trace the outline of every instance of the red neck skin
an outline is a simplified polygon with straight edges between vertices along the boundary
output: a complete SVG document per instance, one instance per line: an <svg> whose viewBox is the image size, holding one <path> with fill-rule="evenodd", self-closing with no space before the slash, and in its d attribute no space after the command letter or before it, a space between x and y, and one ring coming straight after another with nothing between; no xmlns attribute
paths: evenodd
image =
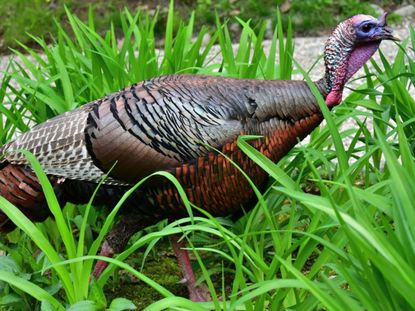
<svg viewBox="0 0 415 311"><path fill-rule="evenodd" d="M339 64L335 73L335 77L333 85L329 93L326 98L326 103L329 108L331 108L337 105L341 102L344 86L349 79L365 64L376 51L379 47L380 41L377 41L358 46L353 49L349 56L343 64Z"/></svg>

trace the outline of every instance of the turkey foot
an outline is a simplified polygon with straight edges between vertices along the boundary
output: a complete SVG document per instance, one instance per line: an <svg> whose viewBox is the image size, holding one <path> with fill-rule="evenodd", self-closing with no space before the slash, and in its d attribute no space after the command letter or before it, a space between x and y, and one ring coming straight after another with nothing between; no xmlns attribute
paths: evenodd
<svg viewBox="0 0 415 311"><path fill-rule="evenodd" d="M183 277L181 283L186 283L189 292L189 296L191 300L197 302L208 301L212 300L209 290L206 284L202 284L196 287L196 281L194 273L192 268L190 259L188 251L184 249L186 246L185 240L179 241L180 237L179 235L173 235L169 237L173 250L177 258L180 267L182 271Z"/></svg>

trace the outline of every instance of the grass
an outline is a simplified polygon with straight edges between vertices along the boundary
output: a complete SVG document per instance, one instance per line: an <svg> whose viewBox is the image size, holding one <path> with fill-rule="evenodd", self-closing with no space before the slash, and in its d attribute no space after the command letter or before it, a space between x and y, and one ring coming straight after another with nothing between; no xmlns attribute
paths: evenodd
<svg viewBox="0 0 415 311"><path fill-rule="evenodd" d="M112 264L96 282L90 283L89 277L98 248L123 202L134 189L129 190L108 215L90 203L84 206L69 205L62 209L47 178L32 155L26 154L41 183L55 221L49 220L42 224L34 224L1 196L0 207L20 228L7 237L18 245L0 245L8 256L0 256L0 309L66 310L124 310L140 304L125 292L110 293L109 288L123 286L116 269L123 268L159 295L147 303L146 310L180 309L185 310L276 310L283 309L312 310L414 310L415 234L412 224L415 220L413 205L415 180L414 141L414 102L408 90L415 85L415 65L408 52L415 47L415 31L411 29L411 38L403 42L392 64L382 57L381 64L373 63L375 69L363 78L360 87L330 113L321 98L317 96L327 123L313 132L307 145L298 146L275 165L247 142L256 137L239 137L238 146L270 175L269 187L265 193L256 192L259 204L239 219L215 218L192 204L182 195L190 216L170 223L162 222L137 234L125 251L113 259L108 259ZM74 35L71 39L60 25L55 42L50 47L44 39L35 38L43 50L44 58L30 47L22 46L24 53L15 51L17 61L10 65L2 81L0 95L2 102L0 122L2 144L10 139L13 135L49 118L142 79L175 72L269 79L289 79L294 71L302 72L308 81L306 72L293 64L292 27L284 27L280 15L272 36L271 52L265 53L262 45L266 28L265 23L255 28L250 21L236 19L242 29L238 49L234 52L229 24L217 17L215 30L204 29L195 37L197 15L193 15L185 22L179 20L171 5L167 18L163 53L156 51L156 29L159 15L131 14L126 10L120 17L124 42L118 46L114 27L102 36L97 31L92 11L86 23L67 11L67 17ZM157 278L146 275L147 264L165 245L164 238L172 234L181 234L187 239L198 264L200 280L209 286L213 300L206 303L195 303L176 295ZM208 56L214 43L219 43L220 61L211 60ZM357 126L343 130L341 124L351 118ZM171 180L179 190L180 186L170 174L158 173ZM303 190L310 184L320 192L316 194ZM192 210L198 210L202 216L193 216ZM207 43L203 39L208 33L210 37ZM132 257L140 249L139 257ZM370 120L373 130L367 126Z"/></svg>

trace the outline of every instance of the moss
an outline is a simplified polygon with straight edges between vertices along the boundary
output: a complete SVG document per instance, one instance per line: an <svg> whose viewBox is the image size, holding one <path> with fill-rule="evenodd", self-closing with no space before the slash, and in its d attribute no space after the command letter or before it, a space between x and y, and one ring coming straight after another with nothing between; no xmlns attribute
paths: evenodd
<svg viewBox="0 0 415 311"><path fill-rule="evenodd" d="M178 283L181 279L181 272L176 259L172 254L163 252L153 254L146 260L144 269L141 272L176 295L184 297L188 297L186 285ZM108 301L118 297L124 297L131 300L137 307L139 311L143 309L152 303L163 298L165 298L155 290L141 281L132 279L131 275L123 273L123 271L119 271L119 280L113 280L109 282L105 289L105 293ZM143 253L137 253L133 258L128 261L137 269L139 269Z"/></svg>

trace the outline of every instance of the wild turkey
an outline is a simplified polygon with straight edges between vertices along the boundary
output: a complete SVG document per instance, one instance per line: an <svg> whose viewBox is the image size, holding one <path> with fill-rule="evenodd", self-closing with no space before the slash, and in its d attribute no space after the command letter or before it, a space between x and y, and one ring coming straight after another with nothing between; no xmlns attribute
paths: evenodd
<svg viewBox="0 0 415 311"><path fill-rule="evenodd" d="M155 171L164 170L173 174L181 183L191 201L216 216L232 214L253 199L253 191L241 174L228 160L207 146L215 147L235 162L249 175L258 187L262 187L267 179L266 174L237 148L236 141L239 134L258 134L264 136L251 144L273 161L277 161L319 124L323 118L317 102L305 81L269 81L215 77L199 75L168 75L135 84L120 91L40 124L1 148L0 194L17 206L33 220L40 221L48 216L41 188L25 157L15 149L27 149L37 157L63 203L67 201L86 202L103 174L116 164L97 196L98 203L114 204L129 186ZM378 19L365 15L357 15L341 23L327 41L324 52L326 69L324 77L315 83L330 109L341 102L343 88L348 79L373 55L382 40L396 40L386 22L386 13ZM175 189L168 181L152 179L137 191L126 203L124 214L108 236L100 252L110 257L124 248L130 236L139 229L163 218L173 219L187 214ZM195 289L194 278L186 253L172 241L187 280L191 298L195 300L205 299L204 293ZM4 214L0 214L0 227L2 231L12 230L13 225ZM106 264L98 263L95 273L98 276Z"/></svg>

